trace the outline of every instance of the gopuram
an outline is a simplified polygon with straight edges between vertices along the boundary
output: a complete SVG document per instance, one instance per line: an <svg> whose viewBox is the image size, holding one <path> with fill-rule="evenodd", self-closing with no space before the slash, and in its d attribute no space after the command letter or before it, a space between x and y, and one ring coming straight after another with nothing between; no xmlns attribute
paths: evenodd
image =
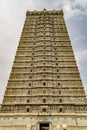
<svg viewBox="0 0 87 130"><path fill-rule="evenodd" d="M0 110L0 130L87 130L87 101L86 96L80 75L76 62L71 43L63 15L63 11L61 10L57 11L53 10L54 11L48 11L45 9L41 11L27 11L24 26L21 35L19 43L14 61L7 85L2 104Z"/></svg>

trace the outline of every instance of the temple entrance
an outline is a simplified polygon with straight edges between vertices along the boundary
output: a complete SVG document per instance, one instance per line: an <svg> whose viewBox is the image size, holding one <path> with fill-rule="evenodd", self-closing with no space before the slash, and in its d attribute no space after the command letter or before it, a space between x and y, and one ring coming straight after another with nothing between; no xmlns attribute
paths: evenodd
<svg viewBox="0 0 87 130"><path fill-rule="evenodd" d="M49 125L49 123L40 123L40 129L38 130L50 130Z"/></svg>

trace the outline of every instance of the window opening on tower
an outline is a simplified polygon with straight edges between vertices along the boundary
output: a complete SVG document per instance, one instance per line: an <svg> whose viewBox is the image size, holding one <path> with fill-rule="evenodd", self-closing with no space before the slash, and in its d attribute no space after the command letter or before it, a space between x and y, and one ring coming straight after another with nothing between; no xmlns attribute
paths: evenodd
<svg viewBox="0 0 87 130"><path fill-rule="evenodd" d="M27 99L27 103L31 102L29 101L31 100Z"/></svg>
<svg viewBox="0 0 87 130"><path fill-rule="evenodd" d="M60 112L62 112L62 108L60 108Z"/></svg>
<svg viewBox="0 0 87 130"><path fill-rule="evenodd" d="M46 103L46 99L43 99L43 103Z"/></svg>
<svg viewBox="0 0 87 130"><path fill-rule="evenodd" d="M47 83L43 82L43 86L46 86L46 84Z"/></svg>
<svg viewBox="0 0 87 130"><path fill-rule="evenodd" d="M31 109L27 108L27 112L31 111L29 110Z"/></svg>

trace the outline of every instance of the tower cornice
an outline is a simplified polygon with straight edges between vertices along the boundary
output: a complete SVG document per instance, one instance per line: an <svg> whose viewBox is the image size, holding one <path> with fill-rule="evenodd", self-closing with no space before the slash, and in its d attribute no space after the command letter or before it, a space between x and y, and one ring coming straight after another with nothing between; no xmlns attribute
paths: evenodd
<svg viewBox="0 0 87 130"><path fill-rule="evenodd" d="M35 11L37 10L32 11L28 11L26 12L26 16L35 15L45 15L43 14L52 15L62 15L63 17L63 10L57 10L59 11L54 10L50 11L51 10L47 11L46 9L41 10L43 11Z"/></svg>

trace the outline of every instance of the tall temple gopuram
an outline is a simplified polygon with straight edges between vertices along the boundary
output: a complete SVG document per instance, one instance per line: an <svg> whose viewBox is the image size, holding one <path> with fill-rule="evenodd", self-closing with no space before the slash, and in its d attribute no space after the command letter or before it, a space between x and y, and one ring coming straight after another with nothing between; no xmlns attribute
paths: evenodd
<svg viewBox="0 0 87 130"><path fill-rule="evenodd" d="M14 61L10 75L6 89L3 100L0 110L0 130L87 130L87 101L86 96L78 68L76 62L71 43L67 30L63 16L63 10L58 11L52 10L54 11L48 11L45 9L42 11L27 11L26 18L21 36Z"/></svg>

